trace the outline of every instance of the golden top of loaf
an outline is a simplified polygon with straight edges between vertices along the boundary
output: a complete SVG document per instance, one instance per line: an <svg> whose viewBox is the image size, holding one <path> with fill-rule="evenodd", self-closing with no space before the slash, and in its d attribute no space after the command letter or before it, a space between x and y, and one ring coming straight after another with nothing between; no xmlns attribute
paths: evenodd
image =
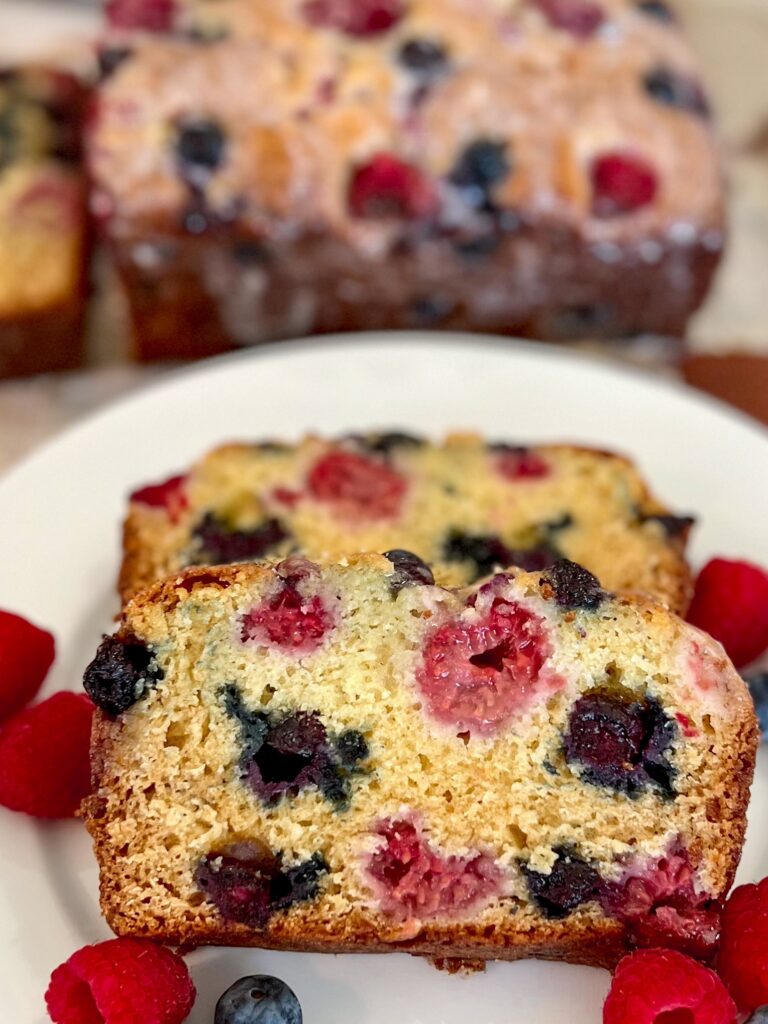
<svg viewBox="0 0 768 1024"><path fill-rule="evenodd" d="M473 434L453 435L435 444L397 432L353 436L337 440L309 437L294 445L275 442L223 446L201 459L186 476L161 487L142 488L133 495L125 527L125 544L120 589L126 599L147 584L189 565L281 557L296 551L312 556L339 556L356 551L412 550L430 564L438 582L454 587L471 582L504 564L538 569L563 556L589 567L610 589L638 590L658 597L680 612L688 606L691 578L683 553L691 519L675 516L651 495L642 477L628 460L613 454L569 446L519 446L491 443Z"/></svg>
<svg viewBox="0 0 768 1024"><path fill-rule="evenodd" d="M519 957L532 954L608 964L642 935L700 952L710 946L717 929L717 900L731 885L741 849L756 743L756 724L749 694L718 645L661 606L640 598L608 595L582 568L564 561L542 573L505 573L464 592L424 584L417 564L364 555L322 566L295 557L275 566L239 566L192 570L157 584L128 604L116 638L107 638L86 675L86 689L102 707L94 737L94 791L86 813L100 863L104 912L117 932L177 942L215 942L329 950L403 949L435 956Z"/></svg>
<svg viewBox="0 0 768 1024"><path fill-rule="evenodd" d="M113 209L117 233L148 225L182 229L192 209L211 220L236 221L268 239L291 239L299 232L332 234L369 253L381 252L398 239L477 231L493 211L535 222L554 222L577 229L593 244L652 239L687 244L701 231L716 250L722 244L722 192L719 160L696 64L676 23L661 5L614 0L576 3L583 11L572 21L558 0L511 3L500 0L387 0L370 20L365 12L371 5L338 0L206 0L181 7L180 26L209 36L204 44L170 36L131 42L132 53L103 85L93 136L92 168L104 208ZM598 196L595 176L612 179L613 205ZM631 157L629 199L621 171L610 159ZM651 245L639 253L650 262L660 257Z"/></svg>

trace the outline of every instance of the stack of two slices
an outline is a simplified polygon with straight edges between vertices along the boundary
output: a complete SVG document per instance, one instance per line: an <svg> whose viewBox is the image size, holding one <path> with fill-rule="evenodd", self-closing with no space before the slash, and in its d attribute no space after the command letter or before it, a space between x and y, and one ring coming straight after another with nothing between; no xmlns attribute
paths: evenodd
<svg viewBox="0 0 768 1024"><path fill-rule="evenodd" d="M741 852L757 728L748 692L717 643L682 621L691 585L683 550L691 520L674 516L653 498L630 462L605 453L569 447L522 448L459 435L437 446L402 433L231 446L210 454L184 476L134 493L127 520L121 590L127 601L118 633L104 640L84 682L100 709L94 737L94 789L86 814L100 864L103 910L116 932L174 943L215 943L329 951L405 950L437 959L468 960L538 956L609 965L635 944L663 944L706 958L718 937L719 902L731 885Z"/></svg>

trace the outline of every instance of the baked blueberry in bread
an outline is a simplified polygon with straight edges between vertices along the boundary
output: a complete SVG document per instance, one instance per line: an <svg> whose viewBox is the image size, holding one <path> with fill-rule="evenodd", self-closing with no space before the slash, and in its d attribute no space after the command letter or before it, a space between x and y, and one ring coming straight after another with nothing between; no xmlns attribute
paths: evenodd
<svg viewBox="0 0 768 1024"><path fill-rule="evenodd" d="M273 442L224 446L201 459L187 475L133 493L125 528L120 590L125 599L154 580L190 565L280 558L292 553L338 556L355 551L411 551L429 565L439 584L466 585L509 564L532 570L543 569L564 556L585 565L611 589L632 589L654 594L681 612L689 600L690 574L683 554L692 519L673 515L650 494L646 484L629 461L613 454L567 446L524 447L487 441L475 435L454 435L436 444L400 431L331 439L309 437L295 445Z"/></svg>
<svg viewBox="0 0 768 1024"><path fill-rule="evenodd" d="M84 809L101 870L102 910L117 933L182 944L215 943L323 951L406 951L439 959L547 957L610 966L632 945L670 945L702 957L711 954L718 933L719 901L731 885L740 854L756 746L756 723L749 693L717 643L649 599L608 593L588 571L567 560L535 573L505 572L464 590L445 590L417 571L408 576L401 564L376 554L320 564L295 556L276 564L191 569L151 586L126 607L116 636L106 639L85 675L85 688L100 707L93 740L93 792Z"/></svg>

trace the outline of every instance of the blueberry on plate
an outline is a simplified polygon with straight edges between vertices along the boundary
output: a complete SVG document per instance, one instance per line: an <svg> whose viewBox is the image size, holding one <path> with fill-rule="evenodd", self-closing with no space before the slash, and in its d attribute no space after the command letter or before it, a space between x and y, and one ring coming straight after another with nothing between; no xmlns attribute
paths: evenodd
<svg viewBox="0 0 768 1024"><path fill-rule="evenodd" d="M764 671L753 675L746 680L755 705L755 709L763 735L764 741L768 736L768 671ZM765 1020L768 1021L768 1015Z"/></svg>
<svg viewBox="0 0 768 1024"><path fill-rule="evenodd" d="M217 1002L213 1024L302 1024L303 1017L299 1002L293 991L280 979L270 976L257 975L243 977L230 986Z"/></svg>

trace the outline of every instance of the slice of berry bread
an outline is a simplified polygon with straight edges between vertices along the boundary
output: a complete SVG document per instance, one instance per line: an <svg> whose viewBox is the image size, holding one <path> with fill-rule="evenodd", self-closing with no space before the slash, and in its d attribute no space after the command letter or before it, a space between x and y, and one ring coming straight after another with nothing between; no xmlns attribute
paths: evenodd
<svg viewBox="0 0 768 1024"><path fill-rule="evenodd" d="M536 571L565 556L586 566L610 588L644 591L661 599L681 613L688 605L691 577L683 554L692 519L674 516L650 494L645 483L629 460L608 453L569 446L520 447L488 443L476 435L454 435L439 444L401 433L379 433L332 441L310 436L295 446L273 442L222 447L205 457L186 475L133 493L125 528L120 590L126 600L149 583L188 566L284 557L297 552L313 557L339 557L354 551L412 550L430 565L439 584L463 586L509 564Z"/></svg>
<svg viewBox="0 0 768 1024"><path fill-rule="evenodd" d="M719 901L731 885L740 854L756 746L756 723L749 694L719 645L660 605L642 598L607 594L589 572L566 560L537 573L504 573L462 592L434 586L419 561L362 555L324 567L297 556L276 564L193 569L154 585L127 606L117 635L105 638L85 677L85 688L99 707L93 742L93 792L84 809L100 866L102 909L116 932L174 943L217 943L321 951L408 951L437 958L489 959L536 956L610 965L632 944L669 944L701 956L711 953L718 931Z"/></svg>

